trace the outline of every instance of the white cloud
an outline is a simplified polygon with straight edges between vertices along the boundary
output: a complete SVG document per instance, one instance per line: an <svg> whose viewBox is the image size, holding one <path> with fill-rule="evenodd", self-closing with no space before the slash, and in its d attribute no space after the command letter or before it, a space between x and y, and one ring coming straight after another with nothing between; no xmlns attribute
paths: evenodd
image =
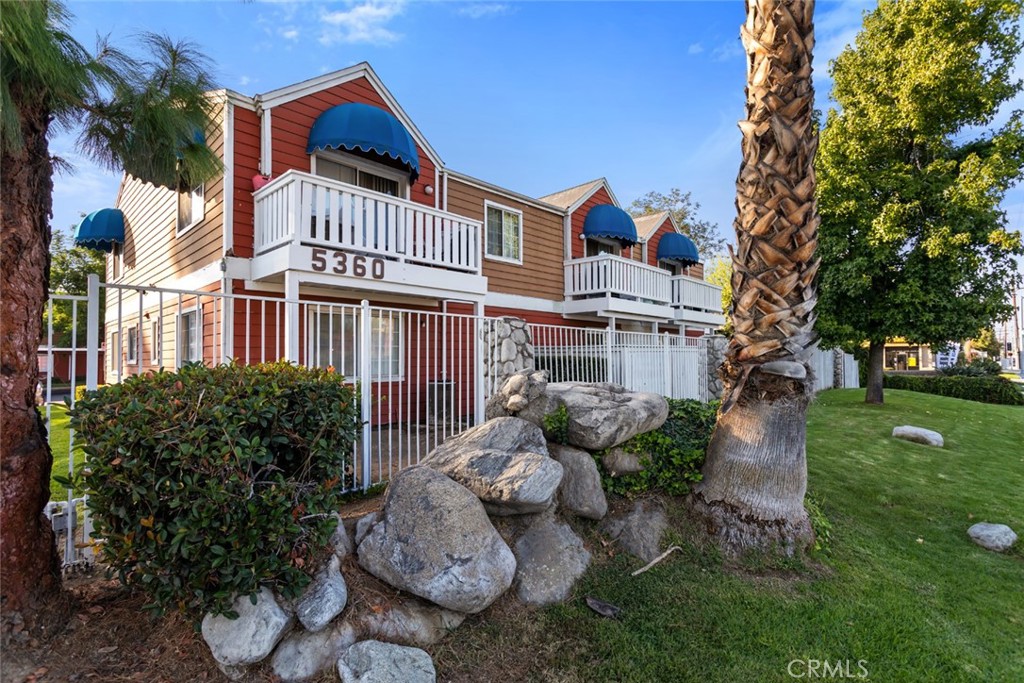
<svg viewBox="0 0 1024 683"><path fill-rule="evenodd" d="M248 85L253 82L252 78L246 75L242 75L238 80L239 86L244 87Z"/></svg>
<svg viewBox="0 0 1024 683"><path fill-rule="evenodd" d="M281 29L280 32L281 37L285 39L294 41L298 39L300 32L296 27L291 26L286 28Z"/></svg>
<svg viewBox="0 0 1024 683"><path fill-rule="evenodd" d="M502 3L486 2L480 3L471 3L461 6L458 10L458 14L473 19L478 19L489 16L503 15L507 13L512 9L509 5Z"/></svg>
<svg viewBox="0 0 1024 683"><path fill-rule="evenodd" d="M711 54L713 59L717 61L727 61L740 58L744 54L741 41L738 36L729 39L714 48Z"/></svg>
<svg viewBox="0 0 1024 683"><path fill-rule="evenodd" d="M400 0L388 2L368 0L359 4L349 4L348 9L336 11L321 10L319 18L321 25L320 43L326 46L338 43L352 43L389 44L397 41L401 36L386 27L388 23L403 12L404 2Z"/></svg>
<svg viewBox="0 0 1024 683"><path fill-rule="evenodd" d="M688 48L688 54L693 55L699 54L704 52L704 48L701 43L692 43Z"/></svg>

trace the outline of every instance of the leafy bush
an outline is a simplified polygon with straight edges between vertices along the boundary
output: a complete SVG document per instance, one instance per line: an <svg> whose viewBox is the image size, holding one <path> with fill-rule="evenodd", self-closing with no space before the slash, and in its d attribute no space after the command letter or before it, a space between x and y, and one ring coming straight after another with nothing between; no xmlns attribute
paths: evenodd
<svg viewBox="0 0 1024 683"><path fill-rule="evenodd" d="M235 595L254 595L265 585L292 599L310 582L307 573L326 546L337 521L333 513L341 496L340 475L348 464L357 427L358 412L353 391L333 372L278 363L259 366L226 365L210 368L195 363L176 372L136 376L83 397L73 412L72 424L84 437L90 468L84 476L101 556L126 584L140 585L153 599L145 608L161 612L173 606L196 617L207 612L231 615L230 604Z"/></svg>
<svg viewBox="0 0 1024 683"><path fill-rule="evenodd" d="M946 376L942 375L926 376L885 374L882 385L886 388L907 390L988 403L1010 405L1024 405L1024 394L1014 383L999 377Z"/></svg>
<svg viewBox="0 0 1024 683"><path fill-rule="evenodd" d="M82 384L75 387L75 401L76 403L84 399L87 394L86 385ZM103 384L97 385L97 390L101 389L107 385Z"/></svg>
<svg viewBox="0 0 1024 683"><path fill-rule="evenodd" d="M546 437L551 441L562 444L568 444L568 425L569 421L567 407L563 404L553 411L543 417L543 429Z"/></svg>
<svg viewBox="0 0 1024 683"><path fill-rule="evenodd" d="M628 452L638 454L644 468L641 472L613 477L602 470L605 490L623 495L653 490L658 490L671 495L683 495L689 492L691 483L701 480L701 470L716 418L718 402L705 403L688 399L669 399L669 415L665 423L657 430L636 436L620 446ZM597 457L600 468L600 453Z"/></svg>
<svg viewBox="0 0 1024 683"><path fill-rule="evenodd" d="M942 374L948 376L966 376L971 377L998 376L1002 370L1001 365L996 361L983 358L976 358L969 364L959 364L951 366L941 370Z"/></svg>

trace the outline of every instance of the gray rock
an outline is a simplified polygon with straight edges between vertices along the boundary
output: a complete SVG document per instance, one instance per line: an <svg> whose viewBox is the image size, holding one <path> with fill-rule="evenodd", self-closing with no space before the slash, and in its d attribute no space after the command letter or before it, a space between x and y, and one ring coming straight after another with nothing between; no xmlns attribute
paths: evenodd
<svg viewBox="0 0 1024 683"><path fill-rule="evenodd" d="M942 435L938 432L918 427L907 425L894 427L892 437L930 446L943 447L944 443Z"/></svg>
<svg viewBox="0 0 1024 683"><path fill-rule="evenodd" d="M602 465L609 474L614 477L641 472L644 468L640 460L640 455L633 453L626 452L624 449L616 447L609 450L602 456Z"/></svg>
<svg viewBox="0 0 1024 683"><path fill-rule="evenodd" d="M661 538L667 526L667 518L661 506L651 501L637 501L629 511L611 516L602 524L602 530L615 541L619 548L648 563L660 554Z"/></svg>
<svg viewBox="0 0 1024 683"><path fill-rule="evenodd" d="M380 511L373 511L363 516L357 521L355 529L355 546L361 544L365 537L378 522L381 515Z"/></svg>
<svg viewBox="0 0 1024 683"><path fill-rule="evenodd" d="M256 663L268 656L278 642L293 623L293 617L280 607L269 588L263 587L257 597L255 606L247 596L241 596L234 601L232 609L240 615L237 619L207 614L202 621L202 634L215 660L223 665L234 666Z"/></svg>
<svg viewBox="0 0 1024 683"><path fill-rule="evenodd" d="M549 516L540 519L523 534L515 546L515 554L517 559L516 584L517 595L522 602L529 605L544 606L561 602L568 598L575 582L585 571L591 558L590 554L584 547L582 542L567 525Z"/></svg>
<svg viewBox="0 0 1024 683"><path fill-rule="evenodd" d="M630 392L618 385L606 383L557 383L548 385L545 392L549 402L548 408L564 405L568 413L568 441L572 445L589 450L602 450L616 446L639 434L658 429L668 417L668 404L665 398L653 393L643 392Z"/></svg>
<svg viewBox="0 0 1024 683"><path fill-rule="evenodd" d="M606 515L608 507L606 497L602 487L601 476L593 457L589 452L558 444L549 445L551 456L563 466L563 475L558 495L561 508L579 517L600 520Z"/></svg>
<svg viewBox="0 0 1024 683"><path fill-rule="evenodd" d="M983 523L978 523L971 526L967 533L975 543L989 550L1000 552L1010 549L1018 540L1017 534L1008 526L1003 524Z"/></svg>
<svg viewBox="0 0 1024 683"><path fill-rule="evenodd" d="M340 561L336 556L332 556L325 566L319 571L296 604L295 611L299 620L308 631L317 632L325 628L344 608L347 601L347 587L340 571Z"/></svg>
<svg viewBox="0 0 1024 683"><path fill-rule="evenodd" d="M485 408L485 416L487 420L509 416L519 416L541 427L541 419L545 413L546 402L544 392L548 382L547 371L521 371L510 375L495 394L488 401ZM526 416L518 414L533 403L537 404Z"/></svg>
<svg viewBox="0 0 1024 683"><path fill-rule="evenodd" d="M512 416L490 420L446 440L432 451L421 463L448 476L471 491L493 511L498 514L517 514L541 511L550 506L562 478L563 467L549 456L545 439L540 427Z"/></svg>
<svg viewBox="0 0 1024 683"><path fill-rule="evenodd" d="M331 545L334 549L334 553L340 561L354 551L354 545L352 539L344 522L340 515L336 513L334 515L337 520L337 526L330 540Z"/></svg>
<svg viewBox="0 0 1024 683"><path fill-rule="evenodd" d="M218 669L223 673L225 677L232 681L241 681L249 672L249 666L236 666L223 664L215 660L215 663Z"/></svg>
<svg viewBox="0 0 1024 683"><path fill-rule="evenodd" d="M293 631L279 644L271 658L271 669L285 683L294 683L308 680L321 673L331 670L340 656L354 642L354 638L346 637L344 633L334 629L326 629L316 633L299 630Z"/></svg>
<svg viewBox="0 0 1024 683"><path fill-rule="evenodd" d="M448 609L468 613L480 612L511 586L516 566L514 555L492 526L480 501L471 492L442 474L424 466L414 466L401 472L393 478L387 490L381 522L375 526L358 548L359 564L370 573L393 586L424 598Z"/></svg>
<svg viewBox="0 0 1024 683"><path fill-rule="evenodd" d="M430 646L440 641L450 632L457 628L466 618L465 614L442 608L414 598L405 597L400 600L390 602L385 609L377 611L369 610L350 619L354 630L366 638L380 639L399 644L417 646Z"/></svg>
<svg viewBox="0 0 1024 683"><path fill-rule="evenodd" d="M430 656L420 649L367 640L357 643L348 648L338 660L337 667L343 683L436 683L436 673Z"/></svg>

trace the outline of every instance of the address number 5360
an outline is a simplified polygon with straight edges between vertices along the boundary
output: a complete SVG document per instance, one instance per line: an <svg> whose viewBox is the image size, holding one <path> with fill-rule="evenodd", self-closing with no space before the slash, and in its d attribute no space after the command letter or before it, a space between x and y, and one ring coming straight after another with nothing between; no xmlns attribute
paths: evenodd
<svg viewBox="0 0 1024 683"><path fill-rule="evenodd" d="M340 275L349 275L360 278L369 276L378 280L383 279L385 271L385 261L380 258L369 258L363 255L355 255L339 250L330 251L322 248L312 248L311 265L313 272L327 272L328 268L334 273Z"/></svg>

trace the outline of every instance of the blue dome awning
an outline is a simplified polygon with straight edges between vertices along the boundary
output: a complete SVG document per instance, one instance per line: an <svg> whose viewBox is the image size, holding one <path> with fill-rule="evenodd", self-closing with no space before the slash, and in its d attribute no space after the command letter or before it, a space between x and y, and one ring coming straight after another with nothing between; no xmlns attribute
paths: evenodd
<svg viewBox="0 0 1024 683"><path fill-rule="evenodd" d="M361 103L350 103L335 106L321 113L311 126L307 147L307 153L325 149L337 149L356 150L388 157L399 162L409 170L410 182L416 182L420 169L416 144L408 131L393 115L377 107Z"/></svg>
<svg viewBox="0 0 1024 683"><path fill-rule="evenodd" d="M585 218L583 230L584 237L593 237L613 239L619 241L624 247L638 242L637 231L631 216L620 208L607 204L601 204L593 207L589 210Z"/></svg>
<svg viewBox="0 0 1024 683"><path fill-rule="evenodd" d="M693 241L683 234L675 233L670 233L662 236L658 244L657 255L657 260L676 261L685 266L700 264L700 257Z"/></svg>
<svg viewBox="0 0 1024 683"><path fill-rule="evenodd" d="M76 246L112 253L114 243L123 244L125 240L125 228L124 215L119 209L106 208L92 212L81 221L75 228L73 238Z"/></svg>

